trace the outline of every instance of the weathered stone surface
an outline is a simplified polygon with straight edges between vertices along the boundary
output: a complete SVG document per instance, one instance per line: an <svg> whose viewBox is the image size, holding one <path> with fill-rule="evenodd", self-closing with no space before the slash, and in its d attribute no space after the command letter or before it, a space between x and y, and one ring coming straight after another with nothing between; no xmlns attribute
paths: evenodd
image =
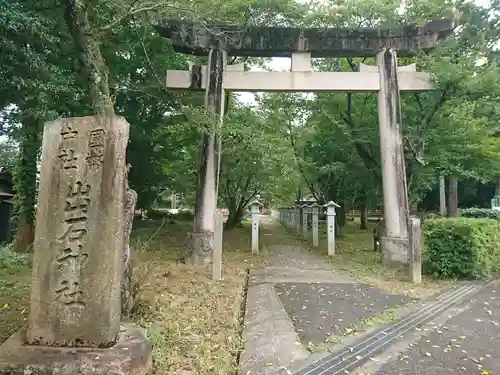
<svg viewBox="0 0 500 375"><path fill-rule="evenodd" d="M389 49L380 51L377 55L377 63L380 74L381 88L378 95L378 105L380 136L381 160L384 200L385 238L382 238L381 243L385 262L408 262L408 216L409 208L407 194L407 188L402 128L402 122L399 85L398 87L397 60L396 51ZM402 254L396 254L399 248Z"/></svg>
<svg viewBox="0 0 500 375"><path fill-rule="evenodd" d="M221 140L219 136L219 131L222 124L222 115L224 111L224 91L222 81L227 56L224 50L215 49L209 52L208 65L208 81L205 93L205 106L210 116L210 125L208 131L203 134L201 142L197 185L193 234L188 237L185 259L189 262L207 265L211 263L214 242L213 238L215 229L215 217L214 212L216 211L219 174Z"/></svg>
<svg viewBox="0 0 500 375"><path fill-rule="evenodd" d="M222 279L222 264L223 242L224 218L222 213L216 212L215 217L214 247L213 253L212 268L212 278L215 282Z"/></svg>
<svg viewBox="0 0 500 375"><path fill-rule="evenodd" d="M27 343L40 345L90 347L106 347L114 344L119 330L121 310L120 297L120 286L123 275L125 158L129 125L123 117L90 117L63 119L45 124L43 140L43 149L35 232L32 292L27 334Z"/></svg>
<svg viewBox="0 0 500 375"><path fill-rule="evenodd" d="M145 375L150 373L152 366L152 360L151 347L145 336L144 330L132 323L122 323L122 328L117 342L114 346L105 349L93 348L70 348L24 345L24 332L18 332L9 338L0 348L0 375Z"/></svg>
<svg viewBox="0 0 500 375"><path fill-rule="evenodd" d="M396 263L408 264L409 258L409 238L404 238L382 237L380 241L380 244L382 252L382 259L383 263L387 264Z"/></svg>
<svg viewBox="0 0 500 375"><path fill-rule="evenodd" d="M133 295L133 285L132 281L133 277L133 272L132 259L130 245L130 238L132 230L135 213L135 208L138 196L136 192L126 186L124 209L124 241L123 258L124 270L121 288L122 316L129 316L132 310L134 304Z"/></svg>
<svg viewBox="0 0 500 375"><path fill-rule="evenodd" d="M455 26L454 20L443 19L430 22L424 26L410 25L403 25L392 28L320 28L264 27L245 27L222 25L205 25L172 20L155 21L155 27L159 34L170 39L175 50L182 53L200 55L207 55L209 50L216 48L227 50L229 55L238 56L250 56L267 57L290 56L292 52L311 52L312 57L351 56L368 57L373 56L382 48L391 48L397 50L400 56L416 54L418 51L432 48L442 39L451 34Z"/></svg>
<svg viewBox="0 0 500 375"><path fill-rule="evenodd" d="M188 233L187 244L185 254L185 259L186 263L192 264L203 265L207 267L211 266L213 252L214 246L214 232L202 232L200 233Z"/></svg>

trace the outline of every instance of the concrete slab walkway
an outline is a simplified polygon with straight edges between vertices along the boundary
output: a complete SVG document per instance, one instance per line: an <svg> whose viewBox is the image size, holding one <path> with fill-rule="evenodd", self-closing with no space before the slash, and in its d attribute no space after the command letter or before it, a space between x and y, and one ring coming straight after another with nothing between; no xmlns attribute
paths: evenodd
<svg viewBox="0 0 500 375"><path fill-rule="evenodd" d="M251 273L249 281L245 319L243 334L244 350L240 357L240 375L290 374L293 367L305 361L312 355L307 349L309 343L316 345L322 343L328 335L342 334L344 330L356 325L360 320L378 314L386 309L396 307L409 301L403 296L392 295L364 284L341 271L336 270L326 255L322 257L305 249L275 221L268 217L261 216L261 242L268 253L266 266Z"/></svg>

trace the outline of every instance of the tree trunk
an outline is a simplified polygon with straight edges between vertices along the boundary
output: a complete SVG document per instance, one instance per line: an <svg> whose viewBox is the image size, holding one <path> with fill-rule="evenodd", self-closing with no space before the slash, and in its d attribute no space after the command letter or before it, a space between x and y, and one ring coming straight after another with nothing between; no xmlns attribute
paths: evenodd
<svg viewBox="0 0 500 375"><path fill-rule="evenodd" d="M336 236L340 238L343 234L343 227L345 226L347 213L343 205L340 205L342 206L336 208L336 217L335 224Z"/></svg>
<svg viewBox="0 0 500 375"><path fill-rule="evenodd" d="M443 217L447 215L446 198L445 178L445 177L440 175L439 180L439 184L440 204L440 213Z"/></svg>
<svg viewBox="0 0 500 375"><path fill-rule="evenodd" d="M114 107L110 92L108 79L109 71L108 67L100 50L98 42L94 36L92 28L89 21L87 11L90 6L83 0L60 0L65 9L65 20L73 39L78 60L81 70L81 76L86 83L92 106L96 113L110 116L114 115Z"/></svg>
<svg viewBox="0 0 500 375"><path fill-rule="evenodd" d="M459 215L458 206L458 179L455 177L451 177L451 175L448 179L448 216L453 217L455 217Z"/></svg>
<svg viewBox="0 0 500 375"><path fill-rule="evenodd" d="M367 221L366 211L367 211L365 202L363 203L360 208L360 230L368 230Z"/></svg>
<svg viewBox="0 0 500 375"><path fill-rule="evenodd" d="M15 199L17 216L17 228L13 243L14 249L19 252L24 252L30 247L34 239L34 225L35 209L37 190L37 165L38 155L41 145L40 137L41 125L42 120L29 109L23 118L21 130L22 136L19 161L14 173L14 180L16 195Z"/></svg>
<svg viewBox="0 0 500 375"><path fill-rule="evenodd" d="M496 181L495 194L496 196L500 196L500 177L499 178L498 177Z"/></svg>
<svg viewBox="0 0 500 375"><path fill-rule="evenodd" d="M225 225L226 229L231 229L235 227L239 226L243 218L245 208L240 205L239 206L234 203L230 203L229 206L229 214L228 219Z"/></svg>

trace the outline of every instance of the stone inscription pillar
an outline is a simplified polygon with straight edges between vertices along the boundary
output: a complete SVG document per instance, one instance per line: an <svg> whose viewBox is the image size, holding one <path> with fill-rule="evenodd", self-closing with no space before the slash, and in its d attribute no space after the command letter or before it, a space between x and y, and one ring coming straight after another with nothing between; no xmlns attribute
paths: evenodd
<svg viewBox="0 0 500 375"><path fill-rule="evenodd" d="M220 147L221 143L219 133L224 112L224 104L223 73L226 63L226 52L218 49L212 49L209 53L207 84L205 94L205 104L211 116L211 123L208 127L207 132L202 135L200 150L200 155L195 210L194 231L189 234L185 256L186 260L191 263L206 265L211 262L214 245L215 215L217 200L220 158ZM201 88L203 78L200 74L193 76L192 88Z"/></svg>
<svg viewBox="0 0 500 375"><path fill-rule="evenodd" d="M108 347L114 344L120 327L121 309L120 286L123 274L125 162L129 126L124 118L85 117L59 120L46 124L43 137L43 149L35 232L32 288L27 340L28 344L63 346Z"/></svg>
<svg viewBox="0 0 500 375"><path fill-rule="evenodd" d="M408 262L408 204L404 152L403 146L401 113L397 71L397 59L396 52L391 49L384 49L377 54L377 64L380 77L380 90L378 94L378 104L380 135L381 158L384 200L384 214L386 226L386 237L381 238L381 245L383 252L383 258L385 262Z"/></svg>

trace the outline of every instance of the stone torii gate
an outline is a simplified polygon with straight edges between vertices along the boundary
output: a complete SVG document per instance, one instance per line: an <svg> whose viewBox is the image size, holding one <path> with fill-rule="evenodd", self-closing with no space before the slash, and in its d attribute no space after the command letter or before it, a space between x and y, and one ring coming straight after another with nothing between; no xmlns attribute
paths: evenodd
<svg viewBox="0 0 500 375"><path fill-rule="evenodd" d="M205 90L205 103L215 117L214 132L204 136L198 180L194 239L190 246L194 254L204 254L205 263L210 256L210 238L213 234L214 213L216 209L220 142L216 129L222 125L225 91L284 92L378 92L378 103L386 233L381 242L385 261L408 262L408 199L401 125L400 92L419 92L433 89L432 77L429 73L417 72L415 64L397 67L397 56L409 56L435 47L439 41L449 35L454 30L454 21L447 19L441 19L422 26L407 25L389 29L363 28L356 29L316 28L295 28L212 26L174 21L159 22L155 27L161 35L170 39L175 51L183 53L209 57L207 66L191 66L187 71L167 70L167 84L168 88ZM291 72L254 72L244 71L243 64L227 65L227 55L234 56L279 57L292 57ZM360 65L360 72L312 72L311 57L350 57L376 57L376 66Z"/></svg>

